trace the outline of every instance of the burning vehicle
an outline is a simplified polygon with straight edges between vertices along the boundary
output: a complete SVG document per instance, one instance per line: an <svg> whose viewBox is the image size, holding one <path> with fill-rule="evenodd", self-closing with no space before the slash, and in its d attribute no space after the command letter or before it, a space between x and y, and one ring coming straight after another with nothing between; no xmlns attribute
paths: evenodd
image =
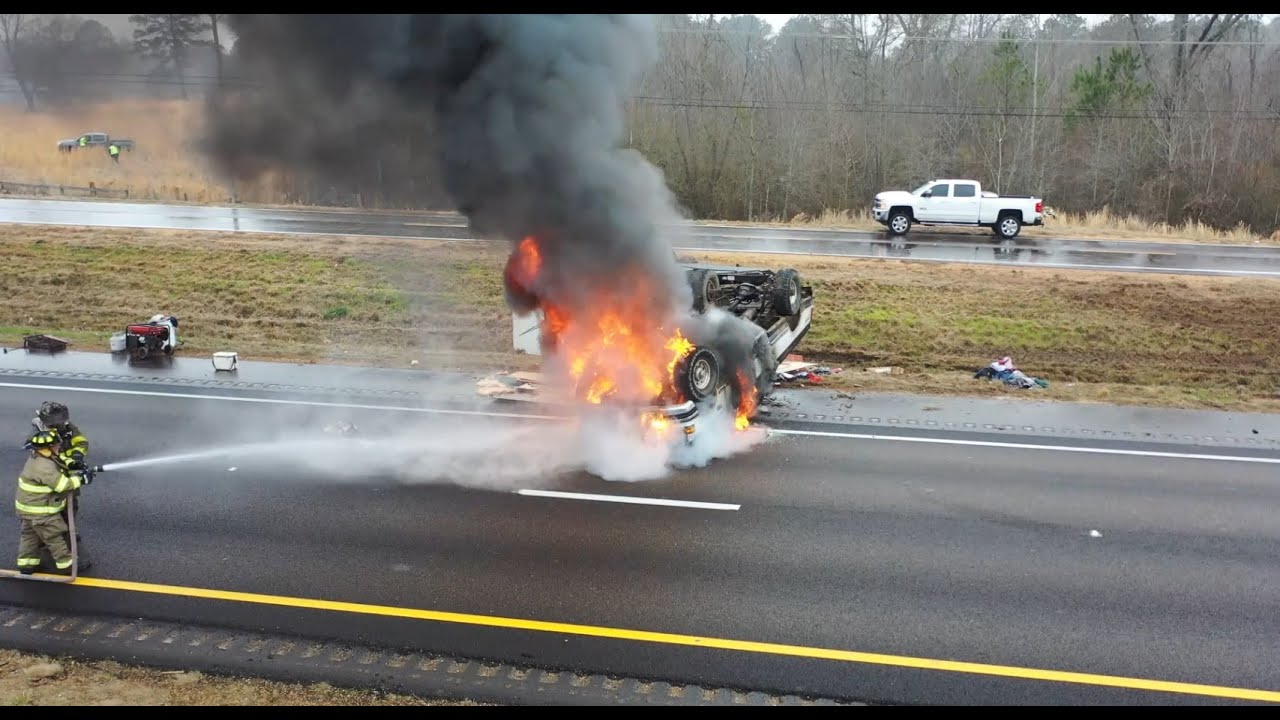
<svg viewBox="0 0 1280 720"><path fill-rule="evenodd" d="M806 336L812 321L814 295L795 269L739 268L673 261L684 271L691 297L691 304L671 318L660 317L667 300L653 297L643 281L635 288L621 287L572 313L533 292L542 265L537 240L530 236L511 252L504 274L507 300L514 312L513 335L520 350L550 358L551 376L514 373L505 385L491 378L484 381L481 393L492 397L556 402L545 394L546 385L559 401L611 411L622 409L637 416L641 432L648 438L693 444L701 416L720 413L733 414L736 428L744 431L756 415L760 401L772 391L776 367ZM620 272L617 281L623 285L643 279Z"/></svg>
<svg viewBox="0 0 1280 720"><path fill-rule="evenodd" d="M596 410L630 427L633 412L644 432L690 441L709 411L721 406L729 424L745 428L772 384L775 366L808 331L813 295L794 270L715 268L680 263L663 237L685 219L662 171L627 141L627 107L663 54L658 17L644 14L246 14L229 16L241 69L254 88L220 87L209 102L203 150L225 175L251 181L271 169L304 174L310 183L355 189L373 157L402 158L398 172L406 199L450 202L477 235L511 243L503 281L509 307L544 361L542 374L484 385L482 395L527 399L526 385L547 391L543 400L572 404L577 417L590 424Z"/></svg>

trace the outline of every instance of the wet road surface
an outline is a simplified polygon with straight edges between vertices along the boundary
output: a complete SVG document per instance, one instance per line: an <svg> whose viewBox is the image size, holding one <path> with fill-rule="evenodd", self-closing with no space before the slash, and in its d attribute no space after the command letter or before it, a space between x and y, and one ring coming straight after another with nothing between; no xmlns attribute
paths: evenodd
<svg viewBox="0 0 1280 720"><path fill-rule="evenodd" d="M1036 678L1036 669L1249 688L1271 688L1277 669L1269 633L1279 579L1274 511L1279 501L1270 466L955 446L915 446L856 439L790 436L714 465L650 483L608 483L582 475L494 479L440 477L424 482L363 474L337 460L360 452L324 454L282 443L289 465L231 452L226 456L105 474L87 490L81 525L94 557L93 578L538 621L567 626L616 628L619 633L587 640L570 630L542 633L391 616L379 618L200 600L193 591L172 601L118 588L58 589L35 601L28 586L0 585L2 601L184 619L233 628L273 630L614 674L652 676L873 701L971 704L1213 702L1211 698ZM247 403L66 393L82 427L91 428L100 462L192 451L291 428L301 438L342 416L375 436L389 431L502 433L496 424L480 420L406 418L393 411L302 407L267 410ZM784 644L813 650L798 657L627 640L627 630ZM1019 676L995 678L898 659L888 664L824 659L824 648L934 661L945 659L1023 669ZM6 389L2 425L18 431L48 392ZM473 452L459 446L456 463L478 461ZM118 422L121 401L130 404L130 424ZM634 503L599 502L599 495L630 498ZM560 491L561 496L522 494L516 490Z"/></svg>
<svg viewBox="0 0 1280 720"><path fill-rule="evenodd" d="M819 255L987 265L1021 265L1047 268L1280 278L1280 248L1135 241L1111 241L1023 236L1009 242L978 235L952 235L917 231L899 239L881 232L705 225L695 225L682 232L673 232L672 243L677 250L790 255ZM9 198L0 200L0 222L312 235L329 234L466 241L478 239L464 218L452 212L372 212L320 209L281 209Z"/></svg>
<svg viewBox="0 0 1280 720"><path fill-rule="evenodd" d="M93 464L196 451L273 437L280 447L269 454L228 454L106 473L85 491L81 528L95 560L88 588L0 583L0 602L43 608L189 621L588 671L894 703L955 704L1195 704L1280 698L1275 690L1274 609L1280 581L1275 453L1061 439L1062 448L987 442L927 431L919 443L856 435L825 423L793 424L751 451L650 482L607 482L568 467L549 473L516 432L548 421L429 412L444 383L414 397L323 403L311 392L170 386L157 374L149 387L90 378L30 377L0 388L0 429L17 438L42 400L65 401L93 444ZM335 419L353 422L370 440L407 432L450 450L414 471L320 432ZM308 608L306 599L401 609L374 615ZM79 356L20 363L5 363L72 373L89 367ZM352 371L365 389L392 388L391 371ZM488 619L488 624L414 617L413 608ZM294 371L293 382L316 387L338 368ZM200 588L246 593L235 602L208 600ZM247 364L241 381L283 380ZM505 453L520 473L490 473ZM18 447L0 448L7 467L21 461ZM158 596L129 583L170 589ZM690 637L713 639L691 648Z"/></svg>

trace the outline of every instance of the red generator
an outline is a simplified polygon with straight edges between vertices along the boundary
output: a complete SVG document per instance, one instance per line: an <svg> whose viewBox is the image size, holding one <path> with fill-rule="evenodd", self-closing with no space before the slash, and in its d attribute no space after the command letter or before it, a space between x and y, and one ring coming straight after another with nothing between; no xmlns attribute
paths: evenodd
<svg viewBox="0 0 1280 720"><path fill-rule="evenodd" d="M178 343L177 336L178 320L172 316L156 315L147 322L128 325L125 330L125 345L131 359L138 361L145 360L161 353L166 356L171 356Z"/></svg>

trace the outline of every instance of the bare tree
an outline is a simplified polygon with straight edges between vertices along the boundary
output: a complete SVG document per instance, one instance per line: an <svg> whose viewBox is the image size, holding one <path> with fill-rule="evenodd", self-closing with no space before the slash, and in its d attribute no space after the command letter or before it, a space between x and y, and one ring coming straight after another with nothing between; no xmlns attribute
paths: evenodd
<svg viewBox="0 0 1280 720"><path fill-rule="evenodd" d="M28 69L21 56L20 45L25 38L25 34L33 30L32 21L35 16L22 14L0 14L0 30L7 60L17 84L24 97L28 111L35 111L35 93L28 74Z"/></svg>
<svg viewBox="0 0 1280 720"><path fill-rule="evenodd" d="M140 14L130 16L130 22L135 25L134 36L136 46L144 56L158 59L170 65L178 79L182 98L187 99L186 78L185 73L192 48L206 44L201 38L209 28L205 15L189 14Z"/></svg>

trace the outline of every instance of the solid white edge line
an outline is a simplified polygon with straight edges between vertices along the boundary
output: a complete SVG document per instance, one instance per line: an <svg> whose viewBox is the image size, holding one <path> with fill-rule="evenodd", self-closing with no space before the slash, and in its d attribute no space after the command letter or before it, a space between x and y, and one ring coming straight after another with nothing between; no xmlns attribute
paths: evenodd
<svg viewBox="0 0 1280 720"><path fill-rule="evenodd" d="M876 440L1008 449L1017 449L1199 460L1224 461L1269 464L1280 464L1280 458L1168 452L1162 451L1132 450L1078 446L1020 443L943 438L782 429L765 426L771 435L790 435L867 440ZM274 398L259 398L232 396L82 387L31 383L16 383L0 382L0 387L34 390L57 390L61 391L190 399L372 410L391 410L420 413L567 421L573 418L562 416L428 408L418 408L406 406L327 402Z"/></svg>
<svg viewBox="0 0 1280 720"><path fill-rule="evenodd" d="M234 234L265 234L289 236L343 237L357 239L380 240L408 240L446 242L488 242L481 238L453 238L410 235L376 234L346 233L334 231L320 231L274 230L197 227L181 227L146 225L121 225L75 222L61 222L37 220L8 220L0 219L0 223L72 227L86 227L103 229L126 230L136 229L143 230L174 230L194 232L204 232Z"/></svg>
<svg viewBox="0 0 1280 720"><path fill-rule="evenodd" d="M667 499L568 492L544 490L522 489L515 492L520 495L553 498L571 499L661 506L716 510L728 510L737 511L742 507L738 504L675 500Z"/></svg>
<svg viewBox="0 0 1280 720"><path fill-rule="evenodd" d="M792 435L867 440L879 440L998 448L1071 452L1179 459L1227 461L1268 464L1280 464L1280 458L1239 456L1169 452L1039 444L923 437L830 432L770 428L770 434Z"/></svg>
<svg viewBox="0 0 1280 720"><path fill-rule="evenodd" d="M93 393L203 400L218 400L222 401L305 406L371 410L392 410L428 414L438 414L552 420L569 420L570 418L560 416L461 410L434 408L419 408L407 406L328 402L273 398L265 398L152 391L130 390L107 388L91 388L71 386L13 383L0 382L0 386L21 389L50 390Z"/></svg>

